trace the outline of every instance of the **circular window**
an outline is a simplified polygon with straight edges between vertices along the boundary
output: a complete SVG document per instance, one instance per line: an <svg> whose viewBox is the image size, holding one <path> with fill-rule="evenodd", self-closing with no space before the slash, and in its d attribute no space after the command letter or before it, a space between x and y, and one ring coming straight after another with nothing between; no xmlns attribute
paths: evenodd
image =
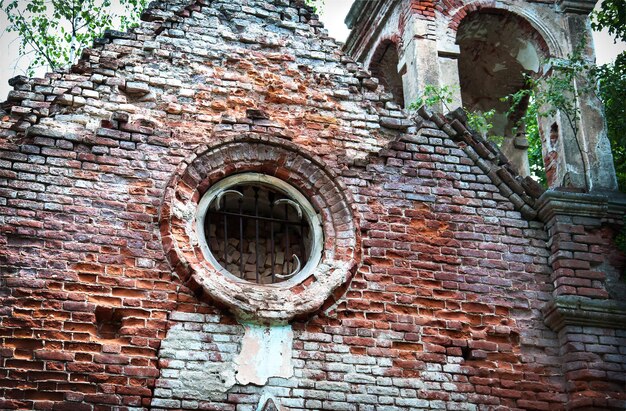
<svg viewBox="0 0 626 411"><path fill-rule="evenodd" d="M333 305L345 290L360 261L360 235L349 190L331 168L318 158L292 143L269 136L252 134L230 137L222 135L212 147L202 147L181 164L166 191L160 211L160 231L164 251L178 279L201 298L208 298L229 308L239 320L266 323L283 323Z"/></svg>
<svg viewBox="0 0 626 411"><path fill-rule="evenodd" d="M297 190L285 182L274 177L256 173L244 173L228 177L213 185L200 201L196 218L201 247L205 258L221 269L222 274L234 279L265 285L270 285L300 278L309 274L320 261L323 241L322 229L319 217L307 199Z"/></svg>

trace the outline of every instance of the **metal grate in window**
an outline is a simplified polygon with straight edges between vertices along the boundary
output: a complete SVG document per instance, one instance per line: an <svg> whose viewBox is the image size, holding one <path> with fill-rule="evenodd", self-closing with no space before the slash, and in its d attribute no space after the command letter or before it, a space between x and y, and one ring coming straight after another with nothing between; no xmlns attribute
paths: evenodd
<svg viewBox="0 0 626 411"><path fill-rule="evenodd" d="M205 236L210 251L219 264L231 274L241 279L262 284L280 283L296 276L307 263L311 253L311 230L310 225L300 205L278 189L262 184L247 183L228 187L216 195L208 207L204 223Z"/></svg>

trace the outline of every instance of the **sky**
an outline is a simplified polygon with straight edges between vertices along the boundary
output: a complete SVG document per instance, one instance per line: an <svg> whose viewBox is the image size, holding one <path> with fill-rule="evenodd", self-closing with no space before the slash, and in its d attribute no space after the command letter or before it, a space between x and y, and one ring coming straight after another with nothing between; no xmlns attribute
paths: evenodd
<svg viewBox="0 0 626 411"><path fill-rule="evenodd" d="M7 79L24 73L29 61L25 57L20 58L18 54L19 46L16 34L4 31L8 24L4 13L0 12L0 101L4 101L10 89ZM320 18L331 36L342 42L347 38L349 31L345 25L344 20L354 0L326 0ZM594 40L596 47L597 60L598 64L604 64L613 61L615 56L626 49L626 43L614 44L613 39L606 31L602 33L594 33ZM44 69L35 74L41 77L44 73Z"/></svg>

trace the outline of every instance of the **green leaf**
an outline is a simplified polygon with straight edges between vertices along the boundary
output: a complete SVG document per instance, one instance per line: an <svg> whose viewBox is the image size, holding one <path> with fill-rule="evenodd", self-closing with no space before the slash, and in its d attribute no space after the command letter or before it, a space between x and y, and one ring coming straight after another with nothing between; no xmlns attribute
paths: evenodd
<svg viewBox="0 0 626 411"><path fill-rule="evenodd" d="M27 70L30 76L38 66L46 66L51 70L65 67L73 63L70 59L72 42L76 42L78 49L90 46L95 38L100 37L106 29L112 28L114 21L121 21L122 25L119 29L124 30L139 21L140 14L147 4L147 0L118 0L124 8L124 16L115 15L110 13L111 0L84 0L78 1L56 0L28 0L24 1L14 0L10 1L0 0L0 10L6 14L9 25L7 31L17 33L20 39L19 53L20 57L34 50L35 54Z"/></svg>

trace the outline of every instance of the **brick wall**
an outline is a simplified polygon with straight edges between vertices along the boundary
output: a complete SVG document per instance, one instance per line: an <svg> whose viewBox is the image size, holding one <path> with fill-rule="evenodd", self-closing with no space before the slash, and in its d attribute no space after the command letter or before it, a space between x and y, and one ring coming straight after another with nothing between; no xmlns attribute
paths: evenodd
<svg viewBox="0 0 626 411"><path fill-rule="evenodd" d="M543 224L526 222L514 208L444 132L425 127L416 134L405 134L361 166L350 166L340 174L355 198L361 219L364 261L345 293L310 320L293 322L295 332L293 352L295 375L292 379L273 378L263 387L235 386L226 393L215 393L213 402L199 397L180 384L203 367L198 363L231 361L242 335L242 327L233 327L227 313L216 316L206 304L188 305L186 311L171 316L170 333L161 348L161 378L156 382L155 405L159 408L199 407L209 409L254 409L264 392L272 394L282 405L296 409L354 409L377 406L386 409L461 407L468 403L499 405L509 408L555 407L565 400L561 392L557 337L544 325L539 310L551 296Z"/></svg>
<svg viewBox="0 0 626 411"><path fill-rule="evenodd" d="M558 335L546 326L541 309L553 298L554 286L549 235L543 223L526 218L534 201L489 147L472 137L459 122L423 112L412 122L390 102L391 97L327 37L311 11L297 1L156 3L141 26L128 33L111 33L84 56L71 73L51 74L42 79L16 78L0 124L0 408L53 410L164 409L255 410L259 401L269 395L284 409L369 410L452 409L564 409L570 393ZM362 258L354 277L317 312L293 321L292 378L270 378L266 386L239 385L219 377L241 348L243 327L230 312L181 276L165 254L158 221L168 185L179 167L229 135L249 132L273 137L320 158L350 194L360 226ZM607 374L624 371L623 333L617 330L605 338ZM611 384L611 406L623 406L623 390ZM213 166L225 174L232 170L224 162ZM607 391L590 383L587 392ZM263 111L263 116L251 115L249 109ZM226 392L211 387L230 385Z"/></svg>
<svg viewBox="0 0 626 411"><path fill-rule="evenodd" d="M555 300L544 312L557 308L546 316L547 322L559 335L560 351L569 399L568 405L572 409L618 409L624 406L624 389L626 378L622 370L626 364L624 346L623 311L626 306L623 302L626 296L623 291L623 280L616 279L624 273L623 254L615 249L615 235L614 228L618 225L605 215L602 219L592 211L594 198L588 195L586 199L578 198L577 207L587 205L587 216L578 213L562 213L563 209L557 211L546 218L551 250L552 281L555 286Z"/></svg>

